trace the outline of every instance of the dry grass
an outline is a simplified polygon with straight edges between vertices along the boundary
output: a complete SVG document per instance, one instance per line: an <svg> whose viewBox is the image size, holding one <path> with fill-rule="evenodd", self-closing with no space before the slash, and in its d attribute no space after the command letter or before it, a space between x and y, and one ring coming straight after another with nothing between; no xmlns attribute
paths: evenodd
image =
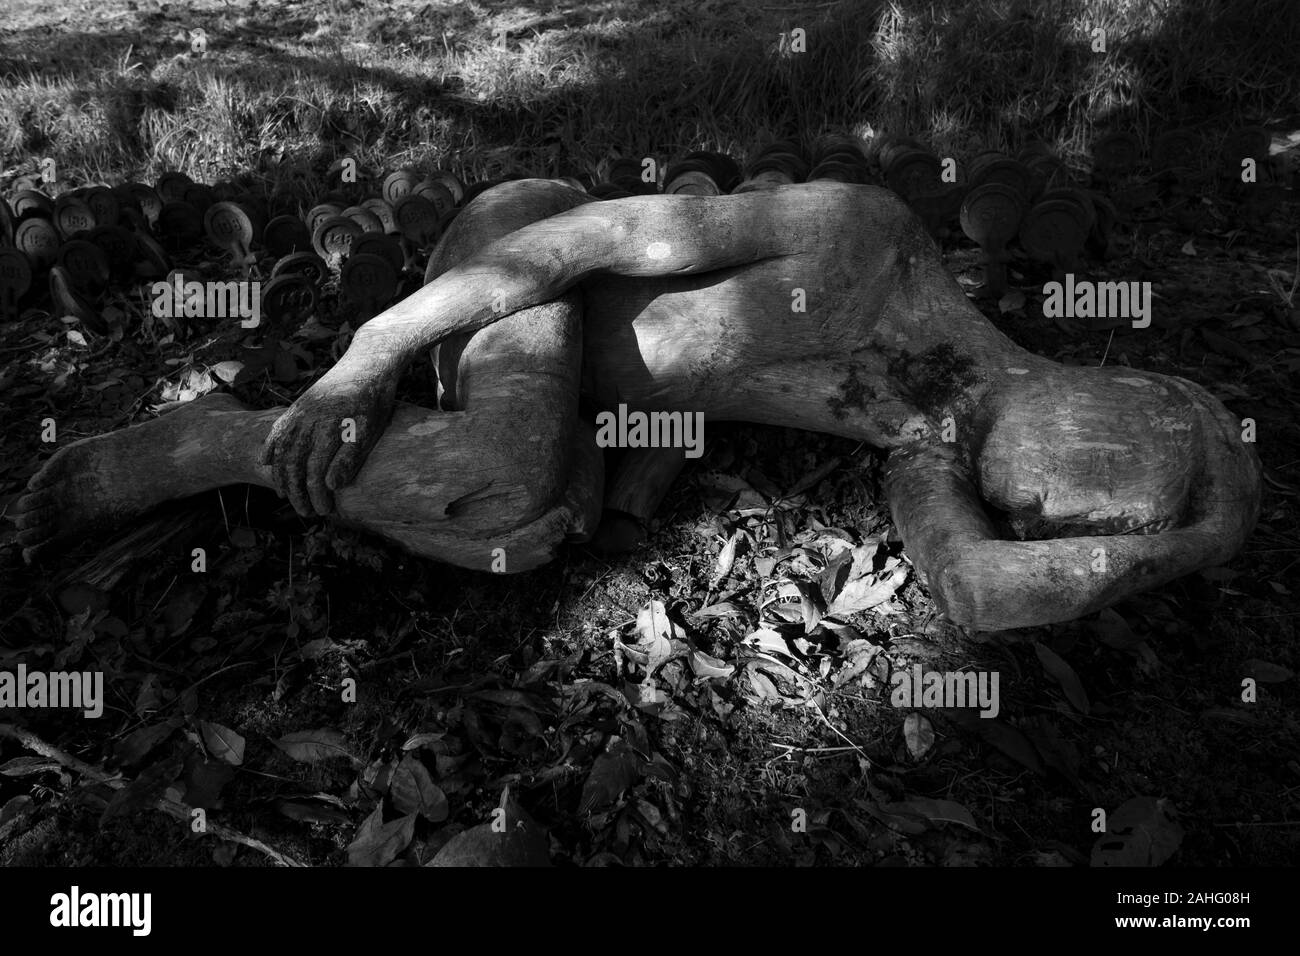
<svg viewBox="0 0 1300 956"><path fill-rule="evenodd" d="M1287 0L1060 0L983 3L856 0L808 5L753 5L735 0L564 2L544 14L504 2L308 2L279 5L201 2L178 14L143 1L133 11L121 0L58 12L21 0L14 27L0 32L0 184L51 155L69 182L106 180L176 167L208 180L248 170L273 177L282 162L308 162L321 170L345 154L377 169L408 163L442 165L475 177L516 169L548 175L591 169L610 151L665 156L701 146L741 151L776 135L812 136L822 129L907 131L956 156L1037 136L1078 153L1098 127L1137 127L1220 117L1225 124L1260 119L1296 108L1300 25ZM807 53L782 54L776 37L796 27L807 31ZM186 31L205 29L209 50L193 54ZM1107 30L1107 52L1091 51L1091 29Z"/></svg>

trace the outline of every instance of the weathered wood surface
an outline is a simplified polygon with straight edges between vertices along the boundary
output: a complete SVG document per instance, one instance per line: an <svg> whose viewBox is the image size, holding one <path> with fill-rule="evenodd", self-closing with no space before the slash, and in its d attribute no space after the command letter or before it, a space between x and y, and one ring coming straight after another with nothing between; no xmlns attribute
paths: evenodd
<svg viewBox="0 0 1300 956"><path fill-rule="evenodd" d="M862 439L890 452L887 491L906 548L941 609L958 623L988 630L1070 619L1190 571L1221 562L1237 551L1258 517L1259 465L1233 417L1201 388L1183 380L1133 370L1065 368L1019 348L985 320L947 273L932 242L906 206L884 189L820 182L722 197L637 197L601 203L556 182L524 179L483 193L453 224L421 290L361 327L345 357L284 414L253 413L237 451L237 479L276 486L303 512L334 513L439 559L482 569L509 529L529 529L506 570L536 566L564 536L589 536L603 495L599 457L575 411L579 387L600 408L703 412L709 421L737 420L786 425ZM679 466L670 455L629 456L606 501L641 519L651 514ZM399 410L389 423L396 379L413 356L437 343L450 411ZM1036 541L1001 540L984 504L1006 511L1013 525L1037 533L1054 528L1074 536ZM339 438L343 418L356 420L361 440L348 445ZM44 532L33 518L29 541ZM807 311L791 309L799 291ZM266 437L259 456L248 446Z"/></svg>

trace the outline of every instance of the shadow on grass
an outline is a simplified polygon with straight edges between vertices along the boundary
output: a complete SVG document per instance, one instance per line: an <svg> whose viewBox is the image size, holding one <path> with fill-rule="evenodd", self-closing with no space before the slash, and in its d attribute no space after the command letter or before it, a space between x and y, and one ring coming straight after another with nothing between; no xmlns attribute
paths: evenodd
<svg viewBox="0 0 1300 956"><path fill-rule="evenodd" d="M0 36L0 68L7 78L0 105L8 115L7 163L37 154L55 155L66 168L91 165L78 151L102 151L93 166L189 166L207 152L221 168L266 168L268 157L290 155L323 167L342 154L380 165L431 158L489 177L517 167L552 176L589 168L607 152L666 155L704 146L736 151L777 136L811 137L825 129L883 129L927 137L940 149L960 153L1034 137L1077 148L1096 127L1139 128L1213 119L1227 125L1264 118L1300 87L1300 23L1283 0L1237 3L1191 0L1167 9L1159 20L1097 0L1060 0L1043 4L852 0L808 9L748 6L728 0L700 5L623 2L577 3L533 14L515 4L488 3L489 16L477 20L460 7L415 16L408 8L361 7L312 16L271 7L186 14L144 13L131 28L66 32L41 25ZM781 52L778 35L803 28L807 53ZM188 29L204 28L210 45L203 58L189 52ZM1107 50L1093 52L1091 22L1107 29Z"/></svg>

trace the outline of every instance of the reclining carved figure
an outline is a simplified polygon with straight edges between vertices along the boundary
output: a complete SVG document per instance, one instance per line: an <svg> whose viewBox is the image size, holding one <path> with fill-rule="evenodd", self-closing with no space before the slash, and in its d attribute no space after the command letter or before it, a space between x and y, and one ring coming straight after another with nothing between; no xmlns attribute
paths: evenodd
<svg viewBox="0 0 1300 956"><path fill-rule="evenodd" d="M782 425L862 439L887 452L885 488L905 548L941 611L959 624L993 630L1069 620L1236 554L1255 524L1259 505L1260 464L1233 416L1201 387L1182 379L1125 368L1064 367L1017 347L980 315L946 270L933 243L903 202L884 189L823 181L723 197L655 196L601 202L554 180L522 180L487 190L461 212L432 256L425 287L361 327L344 357L288 409L249 410L229 396L209 396L158 420L74 444L51 457L16 508L27 559L86 529L118 523L164 500L240 481L276 488L303 514L332 514L436 559L486 571L503 548L509 572L537 567L566 539L590 538L605 507L649 518L683 463L680 449L629 451L607 494L592 427L577 412L580 391L600 408L704 413L706 418ZM406 363L435 344L446 397L443 411L394 403L396 385ZM1040 539L1001 540L986 504ZM795 289L803 290L807 312L792 311Z"/></svg>

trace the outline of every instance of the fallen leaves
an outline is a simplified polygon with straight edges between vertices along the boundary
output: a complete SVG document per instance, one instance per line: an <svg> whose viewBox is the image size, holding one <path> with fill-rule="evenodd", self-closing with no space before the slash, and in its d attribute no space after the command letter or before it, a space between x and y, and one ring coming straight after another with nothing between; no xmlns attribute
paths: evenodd
<svg viewBox="0 0 1300 956"><path fill-rule="evenodd" d="M334 759L345 759L355 762L356 758L347 748L344 736L340 731L328 729L292 732L275 741L275 745L294 760L306 763L318 763Z"/></svg>
<svg viewBox="0 0 1300 956"><path fill-rule="evenodd" d="M1253 658L1245 661L1244 666L1246 676L1250 677L1261 683L1281 683L1289 680L1295 675L1288 667Z"/></svg>
<svg viewBox="0 0 1300 956"><path fill-rule="evenodd" d="M684 635L680 628L669 619L666 608L662 602L653 599L638 615L634 638L629 645L615 637L615 652L626 661L630 661L643 667L648 673L652 673L673 656L673 639L681 640Z"/></svg>
<svg viewBox="0 0 1300 956"><path fill-rule="evenodd" d="M720 551L715 563L715 569L710 579L709 586L711 590L717 589L730 574L735 563L738 545L743 538L741 531L736 531L728 539Z"/></svg>
<svg viewBox="0 0 1300 956"><path fill-rule="evenodd" d="M389 785L389 796L395 808L403 814L415 814L433 823L441 823L449 817L449 806L445 794L434 782L423 762L408 753L402 760L392 775Z"/></svg>
<svg viewBox="0 0 1300 956"><path fill-rule="evenodd" d="M695 649L691 655L690 662L692 670L698 678L716 678L725 679L731 677L735 670L735 666L703 652Z"/></svg>
<svg viewBox="0 0 1300 956"><path fill-rule="evenodd" d="M933 727L928 718L921 714L913 712L907 715L904 722L903 732L905 744L911 757L918 760L925 756L933 746L935 737Z"/></svg>
<svg viewBox="0 0 1300 956"><path fill-rule="evenodd" d="M879 802L858 798L853 801L856 805L885 826L907 836L918 836L933 828L954 824L978 833L979 828L970 812L963 806L953 801L916 796L911 796L902 800Z"/></svg>
<svg viewBox="0 0 1300 956"><path fill-rule="evenodd" d="M384 823L383 803L379 803L363 822L347 849L347 862L349 866L364 867L388 866L411 842L415 833L416 813L408 813L397 819Z"/></svg>
<svg viewBox="0 0 1300 956"><path fill-rule="evenodd" d="M827 615L842 618L874 608L890 600L906 581L908 568L897 555L885 555L878 569L876 565L882 552L882 541L874 539L850 550L847 562L842 551L838 561L832 560L821 580L822 591L828 602ZM847 576L839 573L847 564Z"/></svg>
<svg viewBox="0 0 1300 956"><path fill-rule="evenodd" d="M454 836L442 848L427 866L440 867L550 867L549 840L545 830L511 798L507 789L490 822L478 825Z"/></svg>
<svg viewBox="0 0 1300 956"><path fill-rule="evenodd" d="M243 763L245 747L245 739L234 731L220 724L203 720L200 724L200 730L204 744L212 756L233 766L238 766Z"/></svg>
<svg viewBox="0 0 1300 956"><path fill-rule="evenodd" d="M1096 840L1092 849L1091 864L1095 867L1125 866L1134 867L1153 867L1161 865L1177 851L1184 837L1184 831L1178 819L1177 810L1169 801L1141 795L1128 800L1108 816L1105 833Z"/></svg>
<svg viewBox="0 0 1300 956"><path fill-rule="evenodd" d="M584 785L578 808L579 814L586 814L603 810L612 805L639 776L637 771L638 757L622 738L615 736L610 740L604 753L597 757Z"/></svg>
<svg viewBox="0 0 1300 956"><path fill-rule="evenodd" d="M1068 663L1043 643L1034 643L1034 649L1044 669L1061 687L1067 699L1075 709L1086 716L1090 713L1090 704L1082 683L1073 669Z"/></svg>

